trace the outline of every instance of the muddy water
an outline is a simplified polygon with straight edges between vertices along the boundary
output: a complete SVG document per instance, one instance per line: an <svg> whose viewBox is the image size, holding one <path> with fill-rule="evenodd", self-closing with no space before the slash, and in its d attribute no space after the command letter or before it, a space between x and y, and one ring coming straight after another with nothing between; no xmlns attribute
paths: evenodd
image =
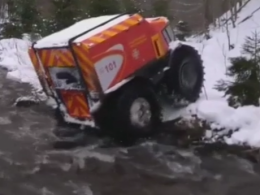
<svg viewBox="0 0 260 195"><path fill-rule="evenodd" d="M221 195L259 195L260 185L260 167L257 156L258 152L239 147L229 147L222 145L189 145L179 141L184 139L186 134L174 132L173 123L164 124L164 128L168 132L150 140L144 140L131 147L122 147L109 143L103 138L99 138L93 135L89 135L86 146L67 150L55 150L50 146L54 139L51 133L56 126L56 122L52 117L52 112L44 105L25 108L12 107L13 100L17 97L31 93L29 86L5 80L5 74L3 70L0 74L0 86L1 90L0 97L0 195L7 195L73 195L126 195L130 194L141 195Z"/></svg>

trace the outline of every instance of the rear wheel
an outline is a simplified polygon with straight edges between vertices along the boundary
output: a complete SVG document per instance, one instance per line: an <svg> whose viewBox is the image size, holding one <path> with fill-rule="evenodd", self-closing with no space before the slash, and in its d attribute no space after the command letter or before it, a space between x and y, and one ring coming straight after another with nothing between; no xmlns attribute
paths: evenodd
<svg viewBox="0 0 260 195"><path fill-rule="evenodd" d="M119 139L123 141L130 140L142 137L146 137L150 136L155 133L161 123L161 107L154 90L151 86L145 83L140 82L133 82L128 84L118 91L113 96L109 97L107 103L106 101L104 107L100 111L107 114L103 115L103 120L101 120L99 126L106 131L115 138ZM106 108L106 110L103 109Z"/></svg>
<svg viewBox="0 0 260 195"><path fill-rule="evenodd" d="M174 95L181 99L187 100L191 102L195 102L198 99L203 86L204 78L204 70L203 63L200 56L196 50L192 47L187 45L183 45L176 49L173 54L171 58L171 66L165 77L165 82L169 93Z"/></svg>

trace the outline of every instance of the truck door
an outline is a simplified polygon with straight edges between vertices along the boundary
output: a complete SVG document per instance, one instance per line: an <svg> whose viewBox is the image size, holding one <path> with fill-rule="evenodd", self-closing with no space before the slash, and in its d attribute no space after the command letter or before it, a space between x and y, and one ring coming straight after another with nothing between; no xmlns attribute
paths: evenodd
<svg viewBox="0 0 260 195"><path fill-rule="evenodd" d="M50 86L54 91L57 96L58 100L62 102L66 108L68 114L72 117L80 119L91 118L88 102L86 95L86 89L81 79L79 71L75 64L71 51L67 48L63 48L41 49L40 48L37 52L43 67L46 74L49 78L51 82Z"/></svg>

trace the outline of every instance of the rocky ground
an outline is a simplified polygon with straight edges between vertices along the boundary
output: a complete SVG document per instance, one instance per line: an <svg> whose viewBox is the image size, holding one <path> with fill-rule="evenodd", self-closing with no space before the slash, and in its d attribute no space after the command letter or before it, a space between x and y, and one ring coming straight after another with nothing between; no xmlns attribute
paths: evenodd
<svg viewBox="0 0 260 195"><path fill-rule="evenodd" d="M52 146L54 139L52 132L56 127L56 122L50 109L43 105L33 106L25 108L13 106L14 99L21 96L30 94L30 86L18 83L5 79L6 71L0 71L0 149L0 195L7 195L93 195L169 195L243 195L247 194L254 195L259 195L260 185L260 167L257 150L236 146L228 147L223 144L210 144L206 145L198 143L190 145L191 141L198 138L198 132L194 133L189 130L189 134L183 129L177 129L173 122L165 123L162 129L165 133L147 141L141 141L137 144L128 148L106 143L104 138L99 138L93 135L89 135L85 146L67 150L55 150Z"/></svg>

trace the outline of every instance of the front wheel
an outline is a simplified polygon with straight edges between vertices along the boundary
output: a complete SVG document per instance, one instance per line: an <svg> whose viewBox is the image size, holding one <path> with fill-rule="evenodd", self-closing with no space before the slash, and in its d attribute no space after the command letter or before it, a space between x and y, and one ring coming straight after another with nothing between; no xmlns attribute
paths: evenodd
<svg viewBox="0 0 260 195"><path fill-rule="evenodd" d="M189 101L194 103L198 99L203 86L204 78L204 70L203 63L201 57L198 53L193 47L186 45L182 45L174 51L171 57L171 64L169 69L165 76L165 82L169 93L181 98Z"/></svg>
<svg viewBox="0 0 260 195"><path fill-rule="evenodd" d="M161 108L155 92L151 86L141 82L131 82L118 91L110 100L105 103L109 105L110 109L104 118L107 121L105 129L103 129L107 131L115 137L123 140L128 139L133 139L150 136L155 133L161 123ZM106 124L101 122L101 126Z"/></svg>

